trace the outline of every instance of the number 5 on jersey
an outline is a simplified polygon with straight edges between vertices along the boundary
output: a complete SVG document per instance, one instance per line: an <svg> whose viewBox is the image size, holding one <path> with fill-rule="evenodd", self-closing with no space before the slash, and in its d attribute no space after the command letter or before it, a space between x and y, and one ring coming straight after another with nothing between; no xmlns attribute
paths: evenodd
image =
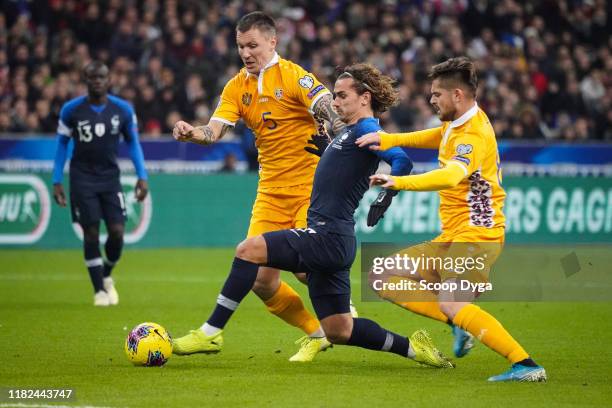
<svg viewBox="0 0 612 408"><path fill-rule="evenodd" d="M271 130L276 128L277 126L277 124L275 120L270 118L271 112L263 112L262 115L262 120L264 124L265 127Z"/></svg>

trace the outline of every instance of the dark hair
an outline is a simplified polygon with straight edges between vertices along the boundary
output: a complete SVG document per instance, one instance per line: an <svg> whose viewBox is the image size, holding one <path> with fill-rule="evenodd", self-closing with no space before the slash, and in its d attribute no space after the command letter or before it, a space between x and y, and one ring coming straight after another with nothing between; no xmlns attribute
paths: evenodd
<svg viewBox="0 0 612 408"><path fill-rule="evenodd" d="M258 29L263 32L267 32L272 35L276 35L276 26L275 22L271 17L264 13L259 11L255 11L245 15L238 21L236 28L239 31L243 33L250 30L254 28Z"/></svg>
<svg viewBox="0 0 612 408"><path fill-rule="evenodd" d="M103 62L98 60L94 60L89 63L83 67L82 72L85 77L87 77L87 73L94 70L102 69L106 69L108 73L108 67Z"/></svg>
<svg viewBox="0 0 612 408"><path fill-rule="evenodd" d="M477 85L478 81L474 64L468 57L458 57L456 58L451 58L443 62L432 67L428 75L428 79L433 80L438 79L442 82L442 86L446 88L457 87L462 87L469 91L474 96L476 95Z"/></svg>
<svg viewBox="0 0 612 408"><path fill-rule="evenodd" d="M389 107L397 105L399 101L398 91L394 88L395 80L390 77L383 74L377 68L370 64L364 63L357 63L348 66L341 70L337 79L352 78L354 90L360 95L368 91L371 95L371 106L374 113L379 114L385 112Z"/></svg>

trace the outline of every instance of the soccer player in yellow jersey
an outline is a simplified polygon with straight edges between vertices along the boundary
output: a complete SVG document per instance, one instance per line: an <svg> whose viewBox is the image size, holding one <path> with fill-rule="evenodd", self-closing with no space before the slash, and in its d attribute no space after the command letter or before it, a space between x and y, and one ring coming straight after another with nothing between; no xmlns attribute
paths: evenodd
<svg viewBox="0 0 612 408"><path fill-rule="evenodd" d="M406 253L416 257L450 255L456 249L466 255L467 248L484 248L493 263L504 243L505 219L502 209L506 193L501 186L501 174L497 144L493 128L487 116L476 104L477 79L473 62L464 57L450 59L433 67L429 75L431 82L431 103L443 123L441 127L408 133L398 134L370 133L355 141L361 147L368 145L374 150L385 150L395 146L438 149L440 168L423 174L397 177L380 174L371 176L371 184L397 190L426 191L439 191L442 233L432 241L408 249ZM512 368L503 374L489 378L489 381L546 381L546 371L532 360L521 346L494 317L470 302L475 298L474 293L451 293L443 287L438 293L430 292L420 293L419 301L399 301L382 290L379 295L403 307L428 317L452 324L455 337L455 355L460 358L468 352L473 336L510 361ZM439 282L457 282L457 271L446 272L441 268L429 266L412 272L421 280L431 280Z"/></svg>
<svg viewBox="0 0 612 408"><path fill-rule="evenodd" d="M315 77L293 62L280 58L276 51L276 31L274 19L260 12L253 12L242 17L237 25L236 36L238 51L245 67L226 84L217 107L207 125L196 127L182 121L177 122L172 133L176 140L206 145L216 142L241 118L254 133L260 167L258 188L247 236L251 237L272 231L291 228L305 228L314 172L319 158L305 150L312 135L317 134L324 121L330 123L334 134L344 127L331 107L332 95ZM297 292L280 279L279 269L261 267L252 290L263 300L269 311L290 324L301 329L307 336L301 339L301 348L291 361L311 361L319 351L329 346L317 319L308 312ZM222 348L221 330L205 323L200 329L174 341L175 354L190 354L196 352L217 352ZM203 347L202 336L219 335L213 351L209 341Z"/></svg>

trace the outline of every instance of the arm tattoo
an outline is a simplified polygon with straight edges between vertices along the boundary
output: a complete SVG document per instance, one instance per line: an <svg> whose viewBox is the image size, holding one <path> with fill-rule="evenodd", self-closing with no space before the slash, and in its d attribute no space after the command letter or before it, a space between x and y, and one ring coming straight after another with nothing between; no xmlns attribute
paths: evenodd
<svg viewBox="0 0 612 408"><path fill-rule="evenodd" d="M202 126L201 128L203 132L203 137L202 144L206 144L207 145L213 143L215 140L214 133L212 129L208 126Z"/></svg>
<svg viewBox="0 0 612 408"><path fill-rule="evenodd" d="M232 126L225 124L223 124L221 130L219 137L218 136L217 140L222 138Z"/></svg>
<svg viewBox="0 0 612 408"><path fill-rule="evenodd" d="M328 94L323 96L318 100L313 108L314 116L317 121L325 120L330 123L332 130L334 136L339 134L344 129L345 125L333 109L331 104L332 102L332 96Z"/></svg>
<svg viewBox="0 0 612 408"><path fill-rule="evenodd" d="M210 126L206 125L202 126L198 126L196 129L203 131L203 139L194 140L194 142L200 144L204 145L208 145L213 143L222 138L232 126L223 123L219 136L216 138L214 132Z"/></svg>

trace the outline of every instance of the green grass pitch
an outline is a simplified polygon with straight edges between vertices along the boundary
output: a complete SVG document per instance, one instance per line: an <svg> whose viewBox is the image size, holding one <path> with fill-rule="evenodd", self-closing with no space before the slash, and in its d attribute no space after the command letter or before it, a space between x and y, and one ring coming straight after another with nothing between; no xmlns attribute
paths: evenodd
<svg viewBox="0 0 612 408"><path fill-rule="evenodd" d="M74 388L77 400L50 404L126 407L153 406L241 406L325 407L474 406L494 407L503 406L609 406L612 396L610 385L612 354L612 303L493 303L482 305L496 316L548 372L550 382L533 384L489 384L486 377L503 372L508 366L504 360L480 344L452 370L425 369L395 355L339 346L319 355L314 363L297 365L286 361L297 349L294 341L303 334L269 314L254 294L247 297L226 329L224 350L217 355L175 356L162 368L133 367L124 356L123 343L129 329L141 322L152 321L164 325L173 336L180 336L201 324L208 316L232 260L232 251L228 249L174 250L135 250L127 248L114 276L121 298L119 307L94 308L89 280L80 251L0 250L0 387ZM388 303L360 301L356 292L353 297L362 316L372 318L389 329L408 335L418 328L426 328L443 351L451 355L450 329L442 324L417 316ZM46 401L8 401L1 396L0 408L18 402L23 406L41 404ZM305 288L291 276L286 276L287 281L302 294L309 307ZM359 275L355 267L353 286L357 291Z"/></svg>

